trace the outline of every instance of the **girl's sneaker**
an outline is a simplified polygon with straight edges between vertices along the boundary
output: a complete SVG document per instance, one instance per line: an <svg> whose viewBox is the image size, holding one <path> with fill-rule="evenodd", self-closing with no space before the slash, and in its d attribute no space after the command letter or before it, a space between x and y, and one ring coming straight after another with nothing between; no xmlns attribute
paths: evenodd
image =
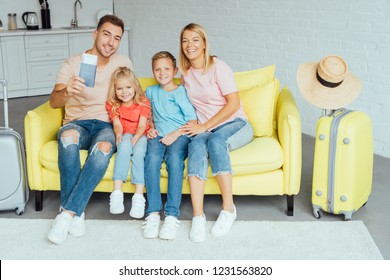
<svg viewBox="0 0 390 280"><path fill-rule="evenodd" d="M110 213L113 214L120 214L124 212L124 206L123 202L124 198L123 192L120 190L115 190L111 193L110 198Z"/></svg>
<svg viewBox="0 0 390 280"><path fill-rule="evenodd" d="M143 195L135 193L132 198L132 206L129 215L134 218L141 218L144 216L145 208L145 201L146 201Z"/></svg>

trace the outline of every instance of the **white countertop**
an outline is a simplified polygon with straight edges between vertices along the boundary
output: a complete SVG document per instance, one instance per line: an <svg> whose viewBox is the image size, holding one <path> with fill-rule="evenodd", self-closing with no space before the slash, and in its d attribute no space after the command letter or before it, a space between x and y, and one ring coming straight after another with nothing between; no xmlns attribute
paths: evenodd
<svg viewBox="0 0 390 280"><path fill-rule="evenodd" d="M29 30L25 29L9 30L4 30L0 31L0 37L16 36L31 35L41 35L56 34L83 33L90 33L97 29L96 28L96 27L85 28L75 29L66 29L65 27L61 28L62 27L58 27L49 29ZM125 27L125 30L129 30L129 27Z"/></svg>
<svg viewBox="0 0 390 280"><path fill-rule="evenodd" d="M95 27L90 27L92 28L82 29L75 29L55 28L48 29L30 30L24 29L10 30L6 30L0 31L0 37L4 36L13 36L34 35L42 35L53 34L74 33L83 33L92 32L97 28Z"/></svg>

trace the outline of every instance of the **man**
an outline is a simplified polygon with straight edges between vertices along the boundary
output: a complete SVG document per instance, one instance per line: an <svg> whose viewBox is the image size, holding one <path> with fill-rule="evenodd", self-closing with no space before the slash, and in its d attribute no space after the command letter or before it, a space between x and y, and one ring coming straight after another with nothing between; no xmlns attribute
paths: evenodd
<svg viewBox="0 0 390 280"><path fill-rule="evenodd" d="M82 54L76 55L66 60L62 65L57 76L56 84L50 96L50 107L55 108L65 108L65 117L63 121L63 125L58 134L58 149L59 157L58 161L60 174L61 192L61 213L55 218L47 239L56 244L63 244L69 234L76 237L82 237L86 231L84 219L84 210L95 188L101 180L105 172L115 148L115 138L105 105L110 85L111 75L117 67L124 66L133 70L133 65L128 57L116 53L124 30L123 21L114 15L106 15L100 19L96 30L93 35L94 41L93 47L84 53L97 56L97 67L94 87L86 87L84 79L79 76ZM88 156L82 169L79 154L80 149L88 150Z"/></svg>

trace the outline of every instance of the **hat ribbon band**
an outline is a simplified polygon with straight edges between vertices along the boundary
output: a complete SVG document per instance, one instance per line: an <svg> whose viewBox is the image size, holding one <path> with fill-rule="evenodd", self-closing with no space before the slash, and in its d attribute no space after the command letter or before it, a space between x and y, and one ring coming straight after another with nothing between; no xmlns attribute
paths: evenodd
<svg viewBox="0 0 390 280"><path fill-rule="evenodd" d="M323 86L331 88L334 88L340 85L343 81L343 80L337 83L335 83L329 82L321 78L319 74L317 73L319 72L316 73L317 79Z"/></svg>

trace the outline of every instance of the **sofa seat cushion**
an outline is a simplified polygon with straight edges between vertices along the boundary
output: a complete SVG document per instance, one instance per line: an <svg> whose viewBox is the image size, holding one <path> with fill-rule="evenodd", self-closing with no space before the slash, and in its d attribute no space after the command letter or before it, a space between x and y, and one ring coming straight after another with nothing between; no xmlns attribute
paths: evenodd
<svg viewBox="0 0 390 280"><path fill-rule="evenodd" d="M270 171L278 169L282 166L284 161L282 148L277 140L272 137L261 137L257 138L254 138L252 142L241 148L231 152L231 161L234 175L241 175L256 174ZM46 168L53 171L59 172L58 167L58 141L50 141L43 146L40 152L40 163ZM113 175L115 157L114 153L103 179L111 180ZM84 165L87 155L87 151L83 149L80 153L80 160L82 165ZM165 164L163 164L161 171L161 177L167 177L168 174L165 168ZM210 166L208 172L208 177L213 177ZM187 174L187 168L184 172L184 178Z"/></svg>

